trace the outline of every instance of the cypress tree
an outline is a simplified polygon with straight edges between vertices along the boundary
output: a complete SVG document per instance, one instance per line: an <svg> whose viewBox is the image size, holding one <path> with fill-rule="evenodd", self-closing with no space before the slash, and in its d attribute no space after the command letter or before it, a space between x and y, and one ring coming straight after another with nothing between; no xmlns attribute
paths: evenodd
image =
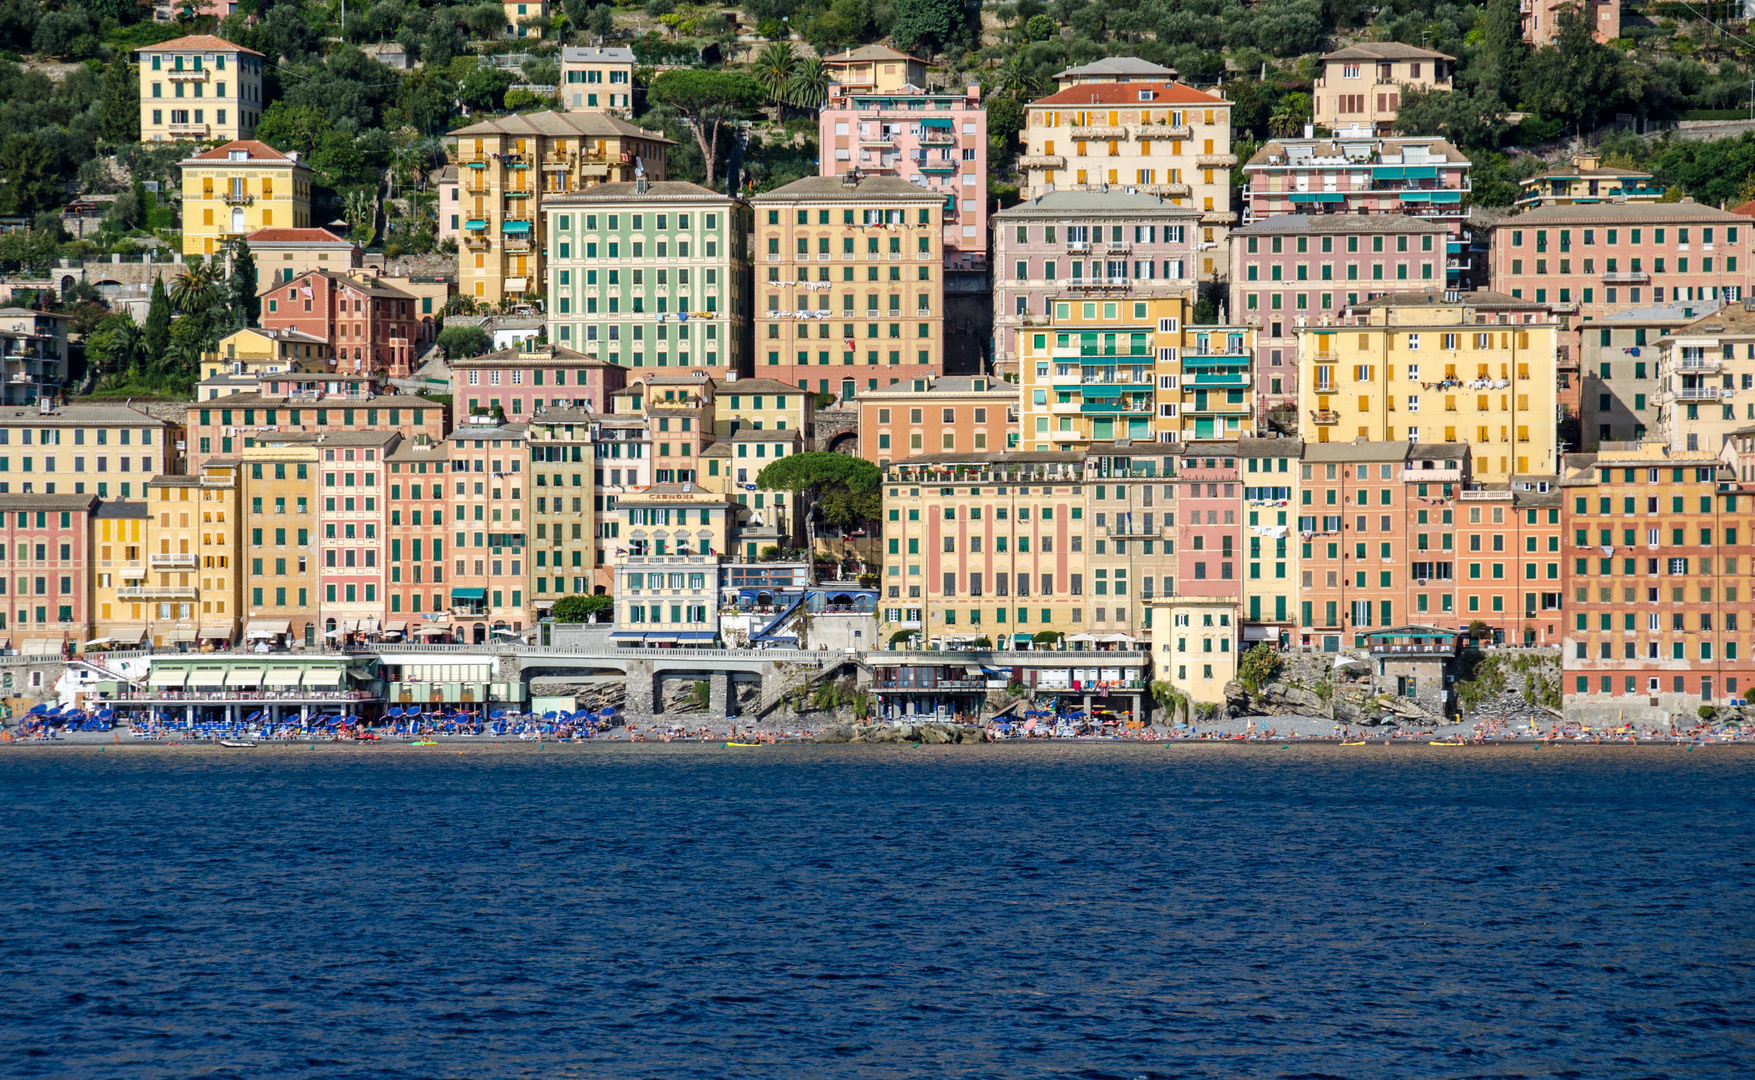
<svg viewBox="0 0 1755 1080"><path fill-rule="evenodd" d="M155 277L144 333L145 352L149 368L156 370L164 361L170 342L171 308L163 277Z"/></svg>
<svg viewBox="0 0 1755 1080"><path fill-rule="evenodd" d="M139 123L140 117L139 90L135 70L122 55L117 55L106 68L103 86L99 118L102 137L110 143L138 142L140 137Z"/></svg>
<svg viewBox="0 0 1755 1080"><path fill-rule="evenodd" d="M233 330L257 324L260 313L260 299L257 292L257 271L253 255L246 241L241 239L236 242L232 255L232 268L228 283L228 294L229 320Z"/></svg>

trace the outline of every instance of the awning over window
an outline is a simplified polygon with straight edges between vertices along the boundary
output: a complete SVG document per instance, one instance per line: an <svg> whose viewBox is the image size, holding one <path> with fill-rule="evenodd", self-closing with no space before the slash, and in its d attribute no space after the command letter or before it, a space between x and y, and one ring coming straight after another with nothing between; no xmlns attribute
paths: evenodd
<svg viewBox="0 0 1755 1080"><path fill-rule="evenodd" d="M295 687L299 685L302 679L302 670L295 668L268 669L262 682L269 687Z"/></svg>
<svg viewBox="0 0 1755 1080"><path fill-rule="evenodd" d="M54 639L27 639L22 644L21 654L25 656L51 656L58 655L62 650L61 641Z"/></svg>
<svg viewBox="0 0 1755 1080"><path fill-rule="evenodd" d="M262 620L253 620L247 623L246 638L259 638L290 634L290 621Z"/></svg>
<svg viewBox="0 0 1755 1080"><path fill-rule="evenodd" d="M171 642L190 642L197 640L197 630L192 627L176 627L165 633L164 638Z"/></svg>
<svg viewBox="0 0 1755 1080"><path fill-rule="evenodd" d="M303 686L310 688L323 688L336 687L341 684L343 672L341 668L310 669L304 675Z"/></svg>
<svg viewBox="0 0 1755 1080"><path fill-rule="evenodd" d="M203 624L199 631L199 637L204 640L224 639L229 640L233 632L232 624L228 622L222 623L211 623Z"/></svg>
<svg viewBox="0 0 1755 1080"><path fill-rule="evenodd" d="M463 588L451 590L451 595L454 600L486 600L486 588Z"/></svg>
<svg viewBox="0 0 1755 1080"><path fill-rule="evenodd" d="M180 687L185 685L189 674L187 669L179 668L160 669L155 667L149 674L148 685L152 687Z"/></svg>
<svg viewBox="0 0 1755 1080"><path fill-rule="evenodd" d="M222 687L225 683L226 672L224 668L213 667L211 668L198 668L190 676L189 683L190 687Z"/></svg>
<svg viewBox="0 0 1755 1080"><path fill-rule="evenodd" d="M1294 203L1339 203L1344 202L1344 194L1339 192L1290 192L1289 199Z"/></svg>
<svg viewBox="0 0 1755 1080"><path fill-rule="evenodd" d="M527 221L507 221L503 223L502 230L503 234L524 234L531 232L531 223Z"/></svg>
<svg viewBox="0 0 1755 1080"><path fill-rule="evenodd" d="M924 118L918 121L922 127L945 129L954 129L954 118L935 118Z"/></svg>
<svg viewBox="0 0 1755 1080"><path fill-rule="evenodd" d="M487 220L483 219L470 219L465 222L465 227L470 230L483 230L487 229L489 224Z"/></svg>
<svg viewBox="0 0 1755 1080"><path fill-rule="evenodd" d="M1460 203L1462 196L1462 192L1458 191L1435 191L1430 194L1430 201L1434 203Z"/></svg>
<svg viewBox="0 0 1755 1080"><path fill-rule="evenodd" d="M225 683L226 687L238 687L253 688L261 686L263 678L263 669L234 669L228 673Z"/></svg>
<svg viewBox="0 0 1755 1080"><path fill-rule="evenodd" d="M1080 388L1086 400L1115 398L1120 396L1122 392L1121 386L1108 386L1082 385Z"/></svg>
<svg viewBox="0 0 1755 1080"><path fill-rule="evenodd" d="M717 634L710 632L680 632L675 635L678 641L710 641L716 638Z"/></svg>

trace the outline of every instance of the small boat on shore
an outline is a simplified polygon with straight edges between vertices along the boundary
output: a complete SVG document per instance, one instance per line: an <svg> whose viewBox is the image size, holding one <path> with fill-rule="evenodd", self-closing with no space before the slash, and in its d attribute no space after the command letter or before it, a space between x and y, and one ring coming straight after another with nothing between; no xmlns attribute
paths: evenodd
<svg viewBox="0 0 1755 1080"><path fill-rule="evenodd" d="M1451 739L1449 740L1437 740L1429 741L1429 745L1434 746L1465 746L1469 744L1460 739Z"/></svg>
<svg viewBox="0 0 1755 1080"><path fill-rule="evenodd" d="M417 747L422 746L434 746L439 745L436 740L418 740L409 745Z"/></svg>
<svg viewBox="0 0 1755 1080"><path fill-rule="evenodd" d="M758 743L734 742L727 742L723 744L726 747L758 747L766 744Z"/></svg>
<svg viewBox="0 0 1755 1080"><path fill-rule="evenodd" d="M1345 746L1362 746L1367 745L1367 740L1357 740L1355 741L1343 741L1338 745Z"/></svg>
<svg viewBox="0 0 1755 1080"><path fill-rule="evenodd" d="M241 741L221 739L218 745L228 748L255 748L258 744L254 741Z"/></svg>

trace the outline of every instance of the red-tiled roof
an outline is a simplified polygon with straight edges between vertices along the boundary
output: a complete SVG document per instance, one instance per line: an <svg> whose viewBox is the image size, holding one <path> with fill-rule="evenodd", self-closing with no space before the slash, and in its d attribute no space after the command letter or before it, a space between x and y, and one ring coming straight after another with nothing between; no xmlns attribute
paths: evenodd
<svg viewBox="0 0 1755 1080"><path fill-rule="evenodd" d="M1732 208L1730 212L1738 215L1745 216L1755 217L1755 200L1753 200Z"/></svg>
<svg viewBox="0 0 1755 1080"><path fill-rule="evenodd" d="M265 143L254 140L235 140L195 155L189 160L226 160L231 151L242 149L248 151L251 160L296 160Z"/></svg>
<svg viewBox="0 0 1755 1080"><path fill-rule="evenodd" d="M1229 105L1227 100L1198 90L1181 83L1156 83L1128 82L1077 85L1029 103L1033 106L1050 105L1074 106L1079 105L1148 105L1153 107L1176 104ZM1155 91L1153 100L1145 102L1139 98L1140 91Z"/></svg>
<svg viewBox="0 0 1755 1080"><path fill-rule="evenodd" d="M349 243L323 228L262 228L248 235L246 241L252 243L278 243L295 242L318 243Z"/></svg>
<svg viewBox="0 0 1755 1080"><path fill-rule="evenodd" d="M254 56L263 56L259 52L240 46L213 35L192 35L141 48L138 52L202 52L233 51Z"/></svg>

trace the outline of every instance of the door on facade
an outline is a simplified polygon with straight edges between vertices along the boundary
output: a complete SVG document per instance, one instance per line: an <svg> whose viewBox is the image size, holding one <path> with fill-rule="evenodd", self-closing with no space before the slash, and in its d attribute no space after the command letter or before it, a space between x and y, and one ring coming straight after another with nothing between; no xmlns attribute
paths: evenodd
<svg viewBox="0 0 1755 1080"><path fill-rule="evenodd" d="M245 216L244 208L238 207L231 210L231 227L230 231L234 233L246 233Z"/></svg>
<svg viewBox="0 0 1755 1080"><path fill-rule="evenodd" d="M1211 418L1198 418L1195 423L1195 438L1200 439L1209 439L1214 437L1215 421Z"/></svg>
<svg viewBox="0 0 1755 1080"><path fill-rule="evenodd" d="M1204 390L1195 390L1195 410L1202 412L1206 411L1208 407L1208 391Z"/></svg>

